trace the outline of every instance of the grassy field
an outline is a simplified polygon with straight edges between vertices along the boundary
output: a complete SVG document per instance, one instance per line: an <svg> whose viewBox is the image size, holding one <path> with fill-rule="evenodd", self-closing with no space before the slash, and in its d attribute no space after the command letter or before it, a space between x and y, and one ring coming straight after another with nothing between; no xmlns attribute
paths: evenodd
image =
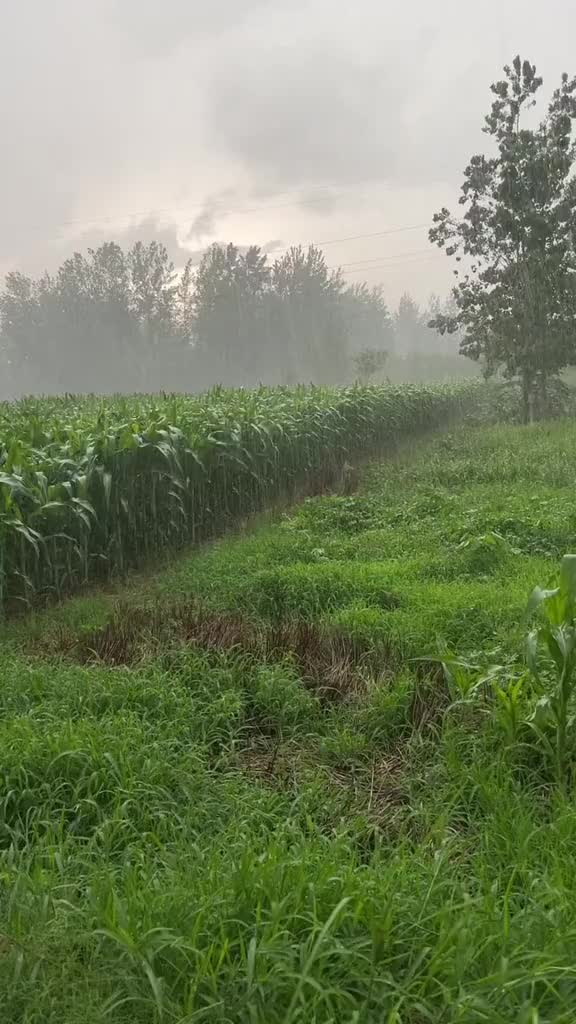
<svg viewBox="0 0 576 1024"><path fill-rule="evenodd" d="M319 496L120 587L97 591L4 626L1 636L0 961L3 1019L14 1024L192 1024L200 1021L251 1024L469 1024L573 1024L576 1004L576 825L571 780L561 785L541 748L520 727L536 698L526 685L515 717L505 712L525 675L521 657L529 592L557 575L561 556L576 547L576 424L563 421L535 427L453 428L367 467L358 494ZM468 660L446 677L432 659L453 653ZM501 699L483 679L490 664L497 664Z"/></svg>

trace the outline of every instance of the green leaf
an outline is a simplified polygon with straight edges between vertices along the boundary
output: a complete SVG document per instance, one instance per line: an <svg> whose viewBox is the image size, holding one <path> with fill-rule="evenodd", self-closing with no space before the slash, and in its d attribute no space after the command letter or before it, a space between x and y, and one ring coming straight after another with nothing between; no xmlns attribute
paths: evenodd
<svg viewBox="0 0 576 1024"><path fill-rule="evenodd" d="M542 604L557 596L560 592L559 588L553 589L544 589L538 586L534 588L534 589L529 599L527 609L527 614L530 616L534 614Z"/></svg>
<svg viewBox="0 0 576 1024"><path fill-rule="evenodd" d="M572 602L576 601L576 554L565 554L561 561L560 580L560 589L563 595L566 595Z"/></svg>

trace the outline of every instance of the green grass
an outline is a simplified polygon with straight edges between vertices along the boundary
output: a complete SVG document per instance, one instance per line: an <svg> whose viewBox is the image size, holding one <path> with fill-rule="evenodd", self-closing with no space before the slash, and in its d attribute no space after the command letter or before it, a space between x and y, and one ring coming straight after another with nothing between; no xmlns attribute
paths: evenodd
<svg viewBox="0 0 576 1024"><path fill-rule="evenodd" d="M560 556L576 544L572 480L576 469L576 424L564 422L530 428L470 429L444 434L367 469L358 495L311 498L285 515L181 558L161 571L113 590L89 594L4 626L0 641L0 976L4 1019L15 1024L190 1024L200 1021L252 1024L494 1024L572 1024L576 1002L576 817L572 790L561 794L530 759L516 759L484 707L449 704L443 682L411 659L447 650L505 661L516 657L526 629L524 611L530 590L554 576ZM300 618L306 623L309 660L324 637L338 635L356 657L343 692L322 691L290 649L258 654L250 629L265 637ZM229 621L236 631L220 651L197 641L196 605L209 623ZM108 628L111 638L126 622L125 664L103 643L98 660L86 654Z"/></svg>

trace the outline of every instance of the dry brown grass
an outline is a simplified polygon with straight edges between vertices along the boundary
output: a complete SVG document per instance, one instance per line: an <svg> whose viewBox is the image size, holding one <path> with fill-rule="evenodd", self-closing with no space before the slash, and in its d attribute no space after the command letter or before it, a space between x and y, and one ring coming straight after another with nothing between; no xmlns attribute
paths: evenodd
<svg viewBox="0 0 576 1024"><path fill-rule="evenodd" d="M277 662L289 658L293 660L304 682L315 690L320 699L331 702L350 698L365 692L372 670L369 654L356 641L340 632L301 620L291 620L275 625L257 624L237 614L216 613L188 603L166 607L140 608L127 605L118 605L106 625L81 636L62 629L45 640L49 653L70 658L83 664L98 663L116 666L135 665L152 657L159 657L183 645L211 653L234 653L263 662Z"/></svg>
<svg viewBox="0 0 576 1024"><path fill-rule="evenodd" d="M410 773L409 756L405 745L395 747L361 767L343 763L336 765L327 761L318 748L279 741L272 743L263 738L258 738L238 754L239 769L263 785L276 787L297 794L308 776L321 772L331 791L339 796L339 803L346 808L346 817L365 816L376 831L386 835L396 831L405 823L410 811L410 794L408 784Z"/></svg>

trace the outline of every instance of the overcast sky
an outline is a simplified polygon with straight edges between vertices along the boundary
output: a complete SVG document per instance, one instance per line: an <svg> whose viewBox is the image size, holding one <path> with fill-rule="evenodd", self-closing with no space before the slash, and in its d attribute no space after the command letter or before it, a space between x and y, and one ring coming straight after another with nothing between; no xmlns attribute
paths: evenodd
<svg viewBox="0 0 576 1024"><path fill-rule="evenodd" d="M349 239L325 246L330 264L343 266L350 280L381 282L392 304L406 288L424 302L431 292L446 293L452 283L448 259L428 245L426 226L441 205L455 205L463 167L471 153L487 145L480 127L490 104L489 85L517 52L536 63L550 93L563 70L576 74L576 8L565 0L486 0L476 8L463 6L460 0L201 0L29 0L10 5L4 0L0 30L0 109L2 148L0 163L0 271L17 268L35 272L54 266L72 250L113 238L123 242L160 237L178 264L213 241L256 242L276 252L290 244Z"/></svg>

